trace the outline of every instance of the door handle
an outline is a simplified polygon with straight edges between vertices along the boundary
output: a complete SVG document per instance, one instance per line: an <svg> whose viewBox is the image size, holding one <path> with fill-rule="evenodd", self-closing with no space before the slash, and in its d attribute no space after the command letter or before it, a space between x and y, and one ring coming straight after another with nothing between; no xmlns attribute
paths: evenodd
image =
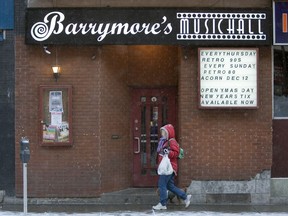
<svg viewBox="0 0 288 216"><path fill-rule="evenodd" d="M137 149L138 147L137 151L134 151L135 154L139 154L140 152L140 138L138 137L134 137L135 140L137 140Z"/></svg>

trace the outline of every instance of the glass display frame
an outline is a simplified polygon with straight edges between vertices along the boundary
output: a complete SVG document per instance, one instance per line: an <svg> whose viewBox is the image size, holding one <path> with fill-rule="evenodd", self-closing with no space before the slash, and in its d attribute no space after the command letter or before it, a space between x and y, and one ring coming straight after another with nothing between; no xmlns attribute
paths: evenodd
<svg viewBox="0 0 288 216"><path fill-rule="evenodd" d="M39 142L41 146L73 146L72 135L72 85L51 86L53 85L46 86L42 85L39 88Z"/></svg>

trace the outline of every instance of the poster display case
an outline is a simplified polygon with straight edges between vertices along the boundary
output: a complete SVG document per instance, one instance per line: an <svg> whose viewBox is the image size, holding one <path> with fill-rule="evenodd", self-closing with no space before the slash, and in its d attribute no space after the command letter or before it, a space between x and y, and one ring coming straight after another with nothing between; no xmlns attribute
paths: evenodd
<svg viewBox="0 0 288 216"><path fill-rule="evenodd" d="M40 145L45 146L72 146L72 86L68 85L62 86L39 86L39 118L40 126L39 125L40 136L39 137Z"/></svg>

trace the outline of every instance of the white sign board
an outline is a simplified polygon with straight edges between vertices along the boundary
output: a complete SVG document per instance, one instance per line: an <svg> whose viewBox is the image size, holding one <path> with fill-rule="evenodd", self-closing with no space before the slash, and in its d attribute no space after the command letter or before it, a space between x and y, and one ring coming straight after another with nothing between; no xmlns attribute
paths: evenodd
<svg viewBox="0 0 288 216"><path fill-rule="evenodd" d="M199 102L200 108L257 108L258 106L257 74L258 68L258 48L199 48L198 52L199 66Z"/></svg>

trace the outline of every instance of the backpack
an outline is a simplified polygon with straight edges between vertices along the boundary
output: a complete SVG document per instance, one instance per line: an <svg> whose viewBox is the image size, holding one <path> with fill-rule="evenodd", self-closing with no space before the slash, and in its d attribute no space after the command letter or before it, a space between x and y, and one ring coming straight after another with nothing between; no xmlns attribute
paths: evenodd
<svg viewBox="0 0 288 216"><path fill-rule="evenodd" d="M184 157L184 149L180 147L179 143L177 141L177 143L179 147L179 152L178 159L183 159ZM169 138L168 143L169 149L170 147L170 140ZM174 139L173 137L172 139Z"/></svg>
<svg viewBox="0 0 288 216"><path fill-rule="evenodd" d="M179 148L179 152L178 159L183 159L184 157L184 149L180 147ZM179 144L178 143L178 145L179 145Z"/></svg>

